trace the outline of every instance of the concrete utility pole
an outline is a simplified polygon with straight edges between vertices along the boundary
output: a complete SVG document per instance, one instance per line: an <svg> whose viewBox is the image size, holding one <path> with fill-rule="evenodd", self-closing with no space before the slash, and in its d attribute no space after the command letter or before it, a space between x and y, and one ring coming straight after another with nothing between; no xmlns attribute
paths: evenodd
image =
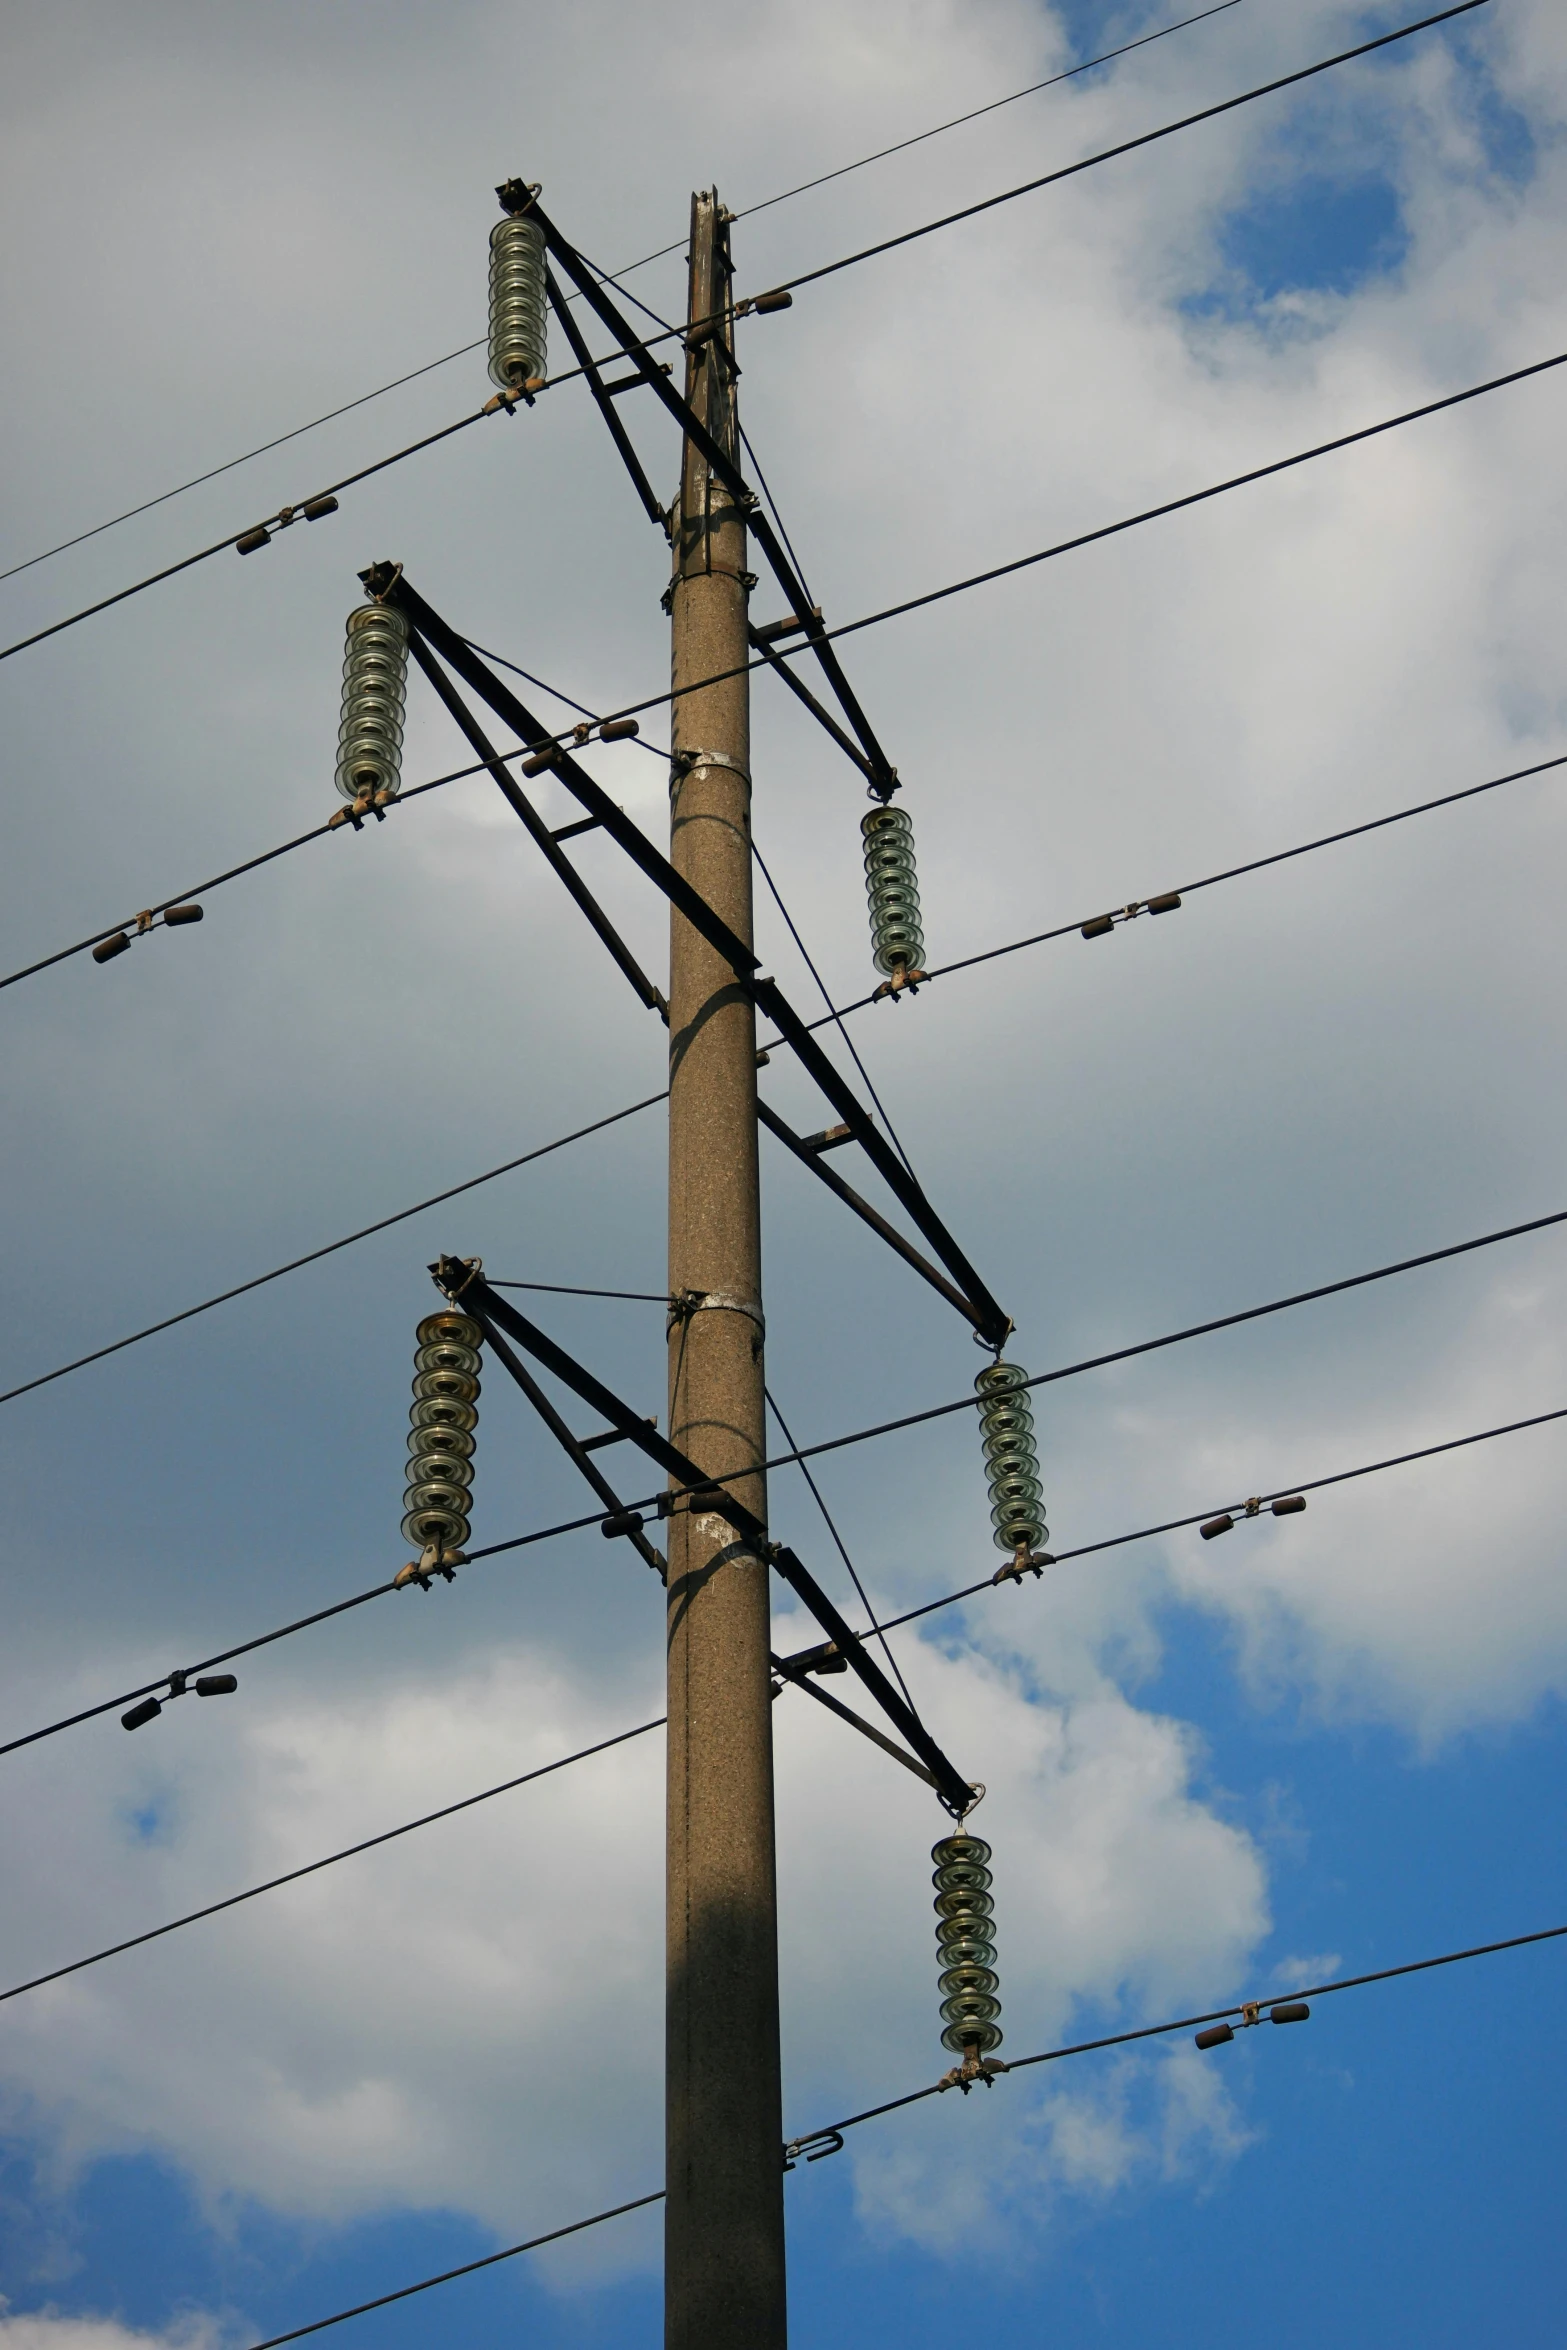
<svg viewBox="0 0 1567 2350"><path fill-rule="evenodd" d="M667 2350L784 2350L786 2319L769 1636L769 1571L716 1515L680 1513L669 1520L667 1901L666 2336ZM670 1438L714 1476L760 1462L765 1452L754 1010L723 961L677 913L672 916L670 977L669 1278L676 1309L669 1335ZM752 940L748 679L742 674L674 701L671 861L743 940ZM745 517L688 441L674 523L672 686L737 667L748 659ZM687 399L723 448L738 458L731 329L699 330L687 358ZM713 190L692 197L688 321L704 321L731 300L727 217ZM761 1518L767 1513L760 1474L729 1487Z"/></svg>

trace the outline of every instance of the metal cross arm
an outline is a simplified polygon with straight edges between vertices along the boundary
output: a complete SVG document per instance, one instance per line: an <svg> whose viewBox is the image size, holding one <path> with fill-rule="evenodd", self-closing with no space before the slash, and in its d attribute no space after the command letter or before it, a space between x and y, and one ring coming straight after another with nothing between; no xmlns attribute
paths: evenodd
<svg viewBox="0 0 1567 2350"><path fill-rule="evenodd" d="M864 767L877 797L886 802L898 788L898 778L847 679L822 621L758 500L737 465L654 359L599 277L543 211L535 197L527 210L541 231L547 249L684 432L746 515L747 523L809 645L816 656L861 747ZM720 337L709 333L701 347L710 355L719 348ZM620 451L639 474L628 444ZM578 349L574 324L567 329L574 351Z"/></svg>
<svg viewBox="0 0 1567 2350"><path fill-rule="evenodd" d="M929 1734L793 1550L771 1542L764 1523L645 1420L491 1286L472 1262L446 1255L430 1268L438 1289L482 1327L488 1340L503 1333L539 1362L675 1480L688 1505L725 1519L759 1558L772 1565L855 1672L879 1708L931 1774L941 1803L960 1818L973 1803L974 1791ZM510 1348L496 1357L510 1370Z"/></svg>
<svg viewBox="0 0 1567 2350"><path fill-rule="evenodd" d="M391 574L389 566L381 591L463 680L526 742L549 755L553 773L725 961L822 1091L973 1307L970 1317L985 1344L1000 1348L1013 1325L931 1205L919 1184L907 1171L814 1037L772 979L760 976L758 958L595 781L411 585L404 573ZM384 577L379 570L370 575L373 585Z"/></svg>
<svg viewBox="0 0 1567 2350"><path fill-rule="evenodd" d="M522 821L537 846L624 973L643 1005L667 1018L667 1005L659 989L650 981L604 911L559 846L549 828L514 781L504 760L498 755L415 627L409 635L412 656L476 753L484 761L506 801Z"/></svg>

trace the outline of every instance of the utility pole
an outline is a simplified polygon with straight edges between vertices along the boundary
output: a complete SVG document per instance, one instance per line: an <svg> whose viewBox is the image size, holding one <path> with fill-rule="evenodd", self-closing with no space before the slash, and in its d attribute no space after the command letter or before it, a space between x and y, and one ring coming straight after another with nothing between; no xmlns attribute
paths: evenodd
<svg viewBox="0 0 1567 2350"><path fill-rule="evenodd" d="M768 1570L720 1516L683 1510L669 1520L666 2150L666 2350L784 2350L786 2324ZM754 1007L723 960L677 912L671 916L669 1179L669 1437L712 1476L754 1467L765 1455ZM670 861L745 942L752 941L748 679L743 673L683 696L686 682L741 668L748 658L745 516L687 440L673 525L672 676L675 698ZM713 190L692 197L686 380L688 403L728 453L738 458L732 325L706 325L732 299L727 217ZM728 1488L765 1520L765 1483L759 1473Z"/></svg>

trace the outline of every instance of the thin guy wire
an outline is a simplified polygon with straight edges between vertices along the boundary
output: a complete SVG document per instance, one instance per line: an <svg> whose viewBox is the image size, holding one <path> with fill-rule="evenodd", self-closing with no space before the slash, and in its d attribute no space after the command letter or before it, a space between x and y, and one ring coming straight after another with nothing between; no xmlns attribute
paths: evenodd
<svg viewBox="0 0 1567 2350"><path fill-rule="evenodd" d="M800 1460L798 1464L863 1607L870 1618L890 1669L916 1722L920 1719L918 1709L883 1629L879 1624L860 1578L815 1477L807 1462ZM786 1444L793 1450L796 1441L771 1390L764 1385L764 1397L777 1422Z"/></svg>
<svg viewBox="0 0 1567 2350"><path fill-rule="evenodd" d="M527 1162L528 1157L557 1149L599 1130L595 1125L541 1147L541 1152L513 1161L387 1219L205 1301L181 1315L159 1322L0 1395L0 1405L192 1316L201 1313L359 1240L465 1189L474 1188ZM1450 805L1567 764L1567 753L1511 773L1270 855L1184 885L1180 894L1187 894ZM939 978L1080 931L1081 922L1073 922L936 968L928 977ZM668 1096L661 1093L629 1106L600 1123L610 1124L651 1107ZM875 997L868 995L836 1010L844 1015L871 1005ZM813 1030L827 1024L825 1018L806 1024Z"/></svg>
<svg viewBox="0 0 1567 2350"><path fill-rule="evenodd" d="M663 1716L589 1746L287 1872L1 1991L1 2004L299 1880L345 1860L397 1840L416 1831L640 1737L664 1725Z"/></svg>
<svg viewBox="0 0 1567 2350"><path fill-rule="evenodd" d="M907 1154L830 994L787 909L753 836L751 840L751 851L769 890L827 1008L827 1018L836 1026L901 1161L912 1179L918 1182Z"/></svg>
<svg viewBox="0 0 1567 2350"><path fill-rule="evenodd" d="M463 642L483 659L510 671L553 698L562 702L596 725L602 724L602 715L560 689L552 686L515 662L490 651L466 637ZM633 745L667 762L668 753L637 735L631 738Z"/></svg>
<svg viewBox="0 0 1567 2350"><path fill-rule="evenodd" d="M1456 0L1456 5L1293 73L1092 156L887 240L782 282L778 290L791 289L814 283L858 263L1087 170L1257 99L1373 52L1450 19L1491 4L1491 0ZM0 662L54 636L235 545L247 533L243 529L9 645L0 648ZM486 416L503 412L487 402L484 407L313 494L319 498L351 486L447 438ZM539 390L552 389L585 373L579 366L549 378ZM814 645L846 633L849 629L838 629L812 639ZM893 609L900 613L937 598L933 595ZM984 575L987 579L1024 566L1020 563L1001 567L999 571ZM630 354L616 351L593 363L601 368L613 358ZM712 680L703 680L682 689L683 693L693 692ZM668 329L661 339L676 339L684 330ZM649 337L645 347L652 348L661 338ZM724 676L742 673L734 669L720 674ZM1175 504L1196 503L1192 498ZM1037 561L1045 558L1037 556L1026 560ZM979 584L977 580L962 585Z"/></svg>
<svg viewBox="0 0 1567 2350"><path fill-rule="evenodd" d="M14 576L218 477L469 353L484 346L486 337L475 341L407 373L316 418L141 503L1 572L0 582Z"/></svg>
<svg viewBox="0 0 1567 2350"><path fill-rule="evenodd" d="M1336 1473L1276 1489L1279 1494L1311 1492L1567 1418L1567 1406ZM761 1473L805 1462L824 1453L844 1449L928 1421L976 1407L975 1398L967 1397L914 1415L770 1457L760 1464ZM182 1669L188 1677L280 1640L399 1588L388 1580L306 1617ZM0 1745L0 1755L54 1735L164 1688L172 1677L167 1674ZM608 1512L593 1512L467 1552L470 1563L602 1525ZM1051 1555L1058 1564L1199 1523L1213 1512L1207 1510ZM995 1586L992 1577L878 1624L866 1600L867 1613L873 1616L871 1631L888 1631ZM1029 1386L1060 1379L1148 1349L1144 1346L1123 1350L1123 1356L1102 1357L1030 1380ZM655 1492L626 1506L639 1510L654 1510L664 1496ZM708 1485L727 1483L733 1477L757 1474L756 1469L710 1477ZM1347 1287L1384 1276L1373 1273L1334 1286ZM1231 1320L1246 1320L1255 1314L1281 1310L1276 1306L1256 1309ZM1403 1265L1384 1269L1391 1273L1409 1269ZM1175 1342L1168 1339L1148 1343L1154 1346ZM1316 1298L1327 1293L1319 1290L1305 1295ZM679 1363L674 1387L678 1397ZM1305 1302L1297 1298L1281 1304ZM1224 1326L1209 1324L1203 1330Z"/></svg>
<svg viewBox="0 0 1567 2350"><path fill-rule="evenodd" d="M744 219L1072 78L1240 4L1240 0L1218 0L1218 4L1007 96L752 205L732 216ZM0 581L10 578L303 435L418 378L486 346L481 337L308 422L1 572ZM619 278L681 249L684 240L677 241L622 267L613 277L605 272L605 282L617 283ZM574 302L582 297L575 292L566 297Z"/></svg>
<svg viewBox="0 0 1567 2350"><path fill-rule="evenodd" d="M1273 1995L1275 1999L1310 1999L1418 1974L1430 1970L1567 1936L1567 1926L1558 1926L1363 1974ZM1244 2014L1244 2005L1236 2005L1047 2050L1025 2058L997 2062L998 2073L1007 2073L1075 2056L1142 2041ZM791 2155L821 2139L941 2093L953 2083L945 2080L884 2103L787 2142L786 2155Z"/></svg>

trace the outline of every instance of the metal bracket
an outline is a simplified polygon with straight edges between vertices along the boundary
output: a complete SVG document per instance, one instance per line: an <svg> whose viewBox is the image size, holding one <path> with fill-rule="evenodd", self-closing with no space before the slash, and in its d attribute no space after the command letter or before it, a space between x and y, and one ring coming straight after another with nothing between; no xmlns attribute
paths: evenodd
<svg viewBox="0 0 1567 2350"><path fill-rule="evenodd" d="M678 750L671 754L671 793L690 774L703 767L722 767L739 775L749 788L752 780L749 770L738 760L725 752L706 750Z"/></svg>
<svg viewBox="0 0 1567 2350"><path fill-rule="evenodd" d="M765 1341L765 1319L759 1301L724 1292L688 1289L672 1297L667 1316L666 1331L704 1311L725 1311L740 1314L751 1321L755 1330L752 1346L753 1356L759 1356Z"/></svg>

